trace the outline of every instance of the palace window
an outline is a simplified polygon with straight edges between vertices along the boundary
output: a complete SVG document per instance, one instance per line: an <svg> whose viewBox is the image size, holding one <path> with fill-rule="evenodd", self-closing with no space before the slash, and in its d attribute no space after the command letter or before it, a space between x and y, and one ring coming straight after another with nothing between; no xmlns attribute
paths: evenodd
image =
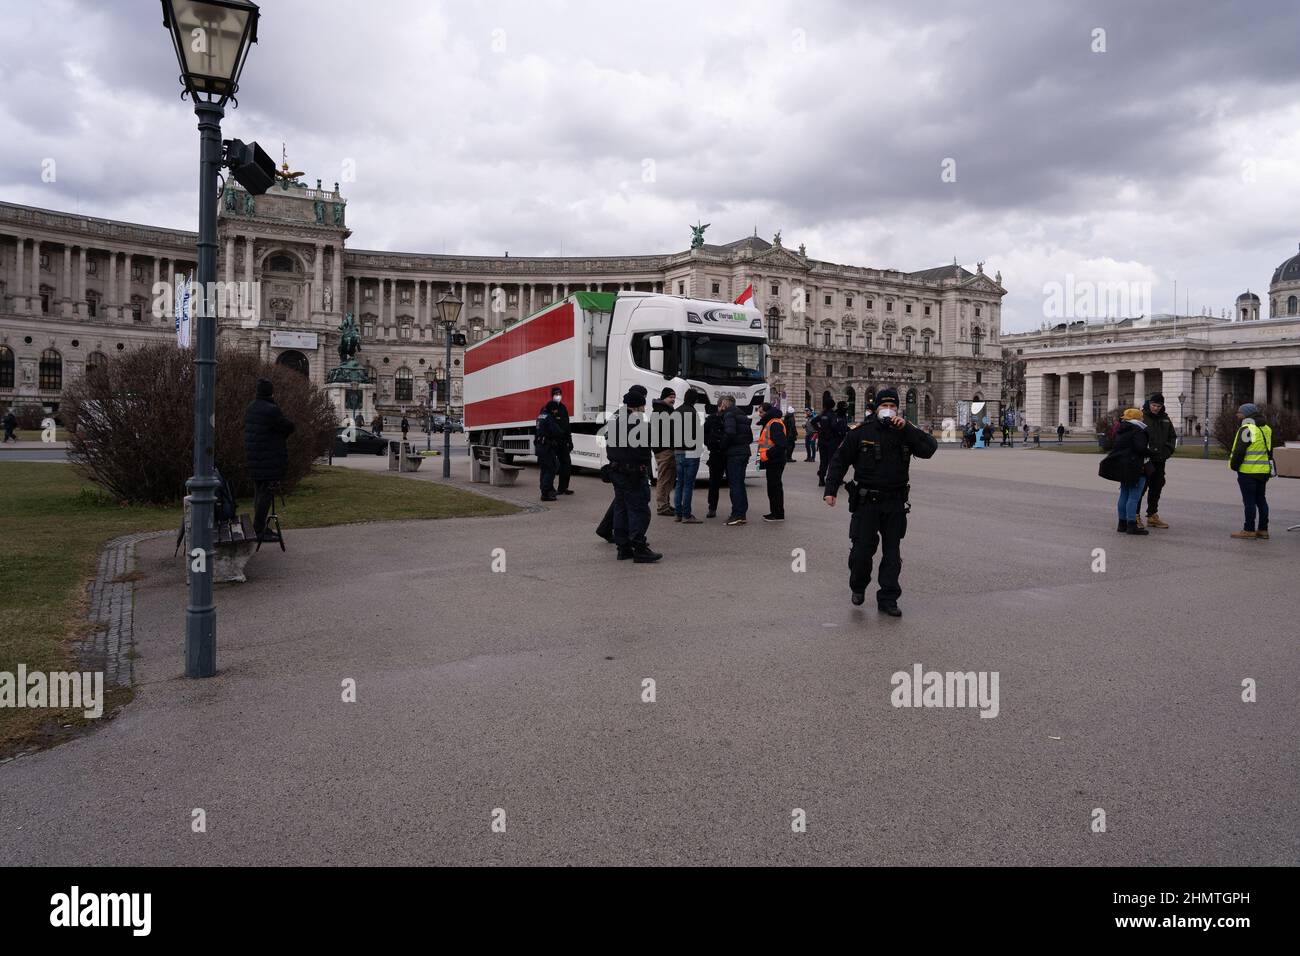
<svg viewBox="0 0 1300 956"><path fill-rule="evenodd" d="M824 295L824 305L828 307L832 305L832 295Z"/></svg>
<svg viewBox="0 0 1300 956"><path fill-rule="evenodd" d="M930 339L927 335L927 337L923 337L922 343L923 347L923 355L930 355Z"/></svg>
<svg viewBox="0 0 1300 956"><path fill-rule="evenodd" d="M89 317L96 317L98 312L99 294L93 291L87 291L87 308Z"/></svg>
<svg viewBox="0 0 1300 956"><path fill-rule="evenodd" d="M15 361L13 351L6 346L0 346L0 388L13 388L15 377Z"/></svg>
<svg viewBox="0 0 1300 956"><path fill-rule="evenodd" d="M1297 296L1293 295L1287 298L1287 315L1297 315Z"/></svg>
<svg viewBox="0 0 1300 956"><path fill-rule="evenodd" d="M847 295L845 300L846 308L852 309L853 305L853 295Z"/></svg>
<svg viewBox="0 0 1300 956"><path fill-rule="evenodd" d="M932 371L928 370L925 373L925 383L932 383Z"/></svg>
<svg viewBox="0 0 1300 956"><path fill-rule="evenodd" d="M780 292L779 284L773 282L770 287L770 291L772 296L778 296Z"/></svg>
<svg viewBox="0 0 1300 956"><path fill-rule="evenodd" d="M372 286L366 286L363 290L363 298L366 300L373 300L375 297L375 288Z"/></svg>
<svg viewBox="0 0 1300 956"><path fill-rule="evenodd" d="M271 256L268 261L267 266L267 270L274 272L295 272L293 259L287 255L281 254Z"/></svg>
<svg viewBox="0 0 1300 956"><path fill-rule="evenodd" d="M904 335L904 342L905 350L910 354L912 350L912 335Z"/></svg>
<svg viewBox="0 0 1300 956"><path fill-rule="evenodd" d="M395 400L399 402L411 402L413 395L413 377L410 368L403 367L397 370L395 377Z"/></svg>
<svg viewBox="0 0 1300 956"><path fill-rule="evenodd" d="M884 338L884 349L887 351L892 350L892 333L885 333Z"/></svg>
<svg viewBox="0 0 1300 956"><path fill-rule="evenodd" d="M769 341L779 341L781 338L781 324L778 310L772 306L767 315L767 333Z"/></svg>
<svg viewBox="0 0 1300 956"><path fill-rule="evenodd" d="M711 286L712 294L716 295L720 294L720 282L712 282Z"/></svg>
<svg viewBox="0 0 1300 956"><path fill-rule="evenodd" d="M874 310L874 300L869 298L865 302L865 308L869 311Z"/></svg>
<svg viewBox="0 0 1300 956"><path fill-rule="evenodd" d="M508 292L507 295L507 304L511 305L515 305L518 300L518 292Z"/></svg>
<svg viewBox="0 0 1300 956"><path fill-rule="evenodd" d="M978 356L982 355L982 335L978 330L972 334L972 343L973 355Z"/></svg>
<svg viewBox="0 0 1300 956"><path fill-rule="evenodd" d="M888 300L886 303L886 312L892 312L893 310L894 304L892 300Z"/></svg>
<svg viewBox="0 0 1300 956"><path fill-rule="evenodd" d="M924 316L931 316L931 305L924 305Z"/></svg>
<svg viewBox="0 0 1300 956"><path fill-rule="evenodd" d="M685 295L685 285L684 281L679 281L677 284L677 295Z"/></svg>
<svg viewBox="0 0 1300 956"><path fill-rule="evenodd" d="M976 384L982 384L982 372L977 370L975 373L975 380Z"/></svg>
<svg viewBox="0 0 1300 956"><path fill-rule="evenodd" d="M137 297L132 297L131 310L133 322L138 323L143 322L144 312L143 300Z"/></svg>
<svg viewBox="0 0 1300 956"><path fill-rule="evenodd" d="M132 263L130 272L132 281L143 281L144 275L143 266Z"/></svg>
<svg viewBox="0 0 1300 956"><path fill-rule="evenodd" d="M823 347L832 347L832 333L828 330L823 332Z"/></svg>
<svg viewBox="0 0 1300 956"><path fill-rule="evenodd" d="M402 321L399 326L399 338L403 340L410 340L412 336L412 325L410 321Z"/></svg>
<svg viewBox="0 0 1300 956"><path fill-rule="evenodd" d="M811 377L812 373L812 366L811 362L805 362L805 377Z"/></svg>
<svg viewBox="0 0 1300 956"><path fill-rule="evenodd" d="M975 306L974 311L974 316L978 319L981 315L981 306Z"/></svg>
<svg viewBox="0 0 1300 956"><path fill-rule="evenodd" d="M854 377L855 373L855 365L847 365L847 376L850 378Z"/></svg>
<svg viewBox="0 0 1300 956"><path fill-rule="evenodd" d="M97 275L98 271L98 259L93 257L87 258L86 266L86 270L89 275Z"/></svg>
<svg viewBox="0 0 1300 956"><path fill-rule="evenodd" d="M61 355L57 350L47 349L42 353L39 363L39 389L45 391L58 391L62 389L62 374L63 368Z"/></svg>
<svg viewBox="0 0 1300 956"><path fill-rule="evenodd" d="M97 350L87 357L86 366L86 374L90 374L98 369L106 367L107 363L107 356Z"/></svg>
<svg viewBox="0 0 1300 956"><path fill-rule="evenodd" d="M825 373L827 377L834 377L833 365L828 363L825 367Z"/></svg>
<svg viewBox="0 0 1300 956"><path fill-rule="evenodd" d="M773 357L772 362L772 374L779 374L780 370L780 360Z"/></svg>

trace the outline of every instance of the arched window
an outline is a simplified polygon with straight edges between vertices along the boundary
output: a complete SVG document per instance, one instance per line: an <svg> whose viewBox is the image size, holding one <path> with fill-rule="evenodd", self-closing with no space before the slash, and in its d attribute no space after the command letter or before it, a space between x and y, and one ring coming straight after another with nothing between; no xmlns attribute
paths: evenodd
<svg viewBox="0 0 1300 956"><path fill-rule="evenodd" d="M105 368L108 361L107 356L101 352L97 351L92 353L87 357L86 366L86 374L90 374L98 369Z"/></svg>
<svg viewBox="0 0 1300 956"><path fill-rule="evenodd" d="M56 349L47 349L42 353L39 364L39 389L47 391L60 391L62 387L62 356Z"/></svg>
<svg viewBox="0 0 1300 956"><path fill-rule="evenodd" d="M1297 315L1297 297L1293 295L1287 298L1287 315Z"/></svg>
<svg viewBox="0 0 1300 956"><path fill-rule="evenodd" d="M413 379L411 369L403 367L396 371L395 380L395 400L399 402L411 402L413 395Z"/></svg>
<svg viewBox="0 0 1300 956"><path fill-rule="evenodd" d="M274 272L296 272L294 261L289 255L283 254L277 254L270 257L267 262L267 270Z"/></svg>
<svg viewBox="0 0 1300 956"><path fill-rule="evenodd" d="M0 346L0 388L13 388L15 380L15 363L13 351L6 346Z"/></svg>
<svg viewBox="0 0 1300 956"><path fill-rule="evenodd" d="M779 310L774 306L768 310L767 317L767 334L769 341L779 341L781 336L781 327Z"/></svg>
<svg viewBox="0 0 1300 956"><path fill-rule="evenodd" d="M373 383L377 381L376 377L377 373L375 369L372 365L365 365L365 371L368 382Z"/></svg>
<svg viewBox="0 0 1300 956"><path fill-rule="evenodd" d="M850 422L856 421L856 391L852 386L848 386L846 392L846 397L848 405L848 417Z"/></svg>

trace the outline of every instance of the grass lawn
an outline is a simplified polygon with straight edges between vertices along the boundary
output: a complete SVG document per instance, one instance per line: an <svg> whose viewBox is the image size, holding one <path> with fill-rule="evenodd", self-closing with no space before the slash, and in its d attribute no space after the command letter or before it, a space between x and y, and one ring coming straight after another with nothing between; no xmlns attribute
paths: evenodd
<svg viewBox="0 0 1300 956"><path fill-rule="evenodd" d="M68 639L87 628L87 585L93 578L102 546L113 537L144 531L177 529L181 520L181 507L121 507L68 464L57 462L0 462L0 488L5 493L0 514L0 670L13 674L21 661L29 671L71 670ZM518 511L513 505L436 483L320 465L279 510L286 530L367 521L502 515ZM55 742L84 720L79 711L32 710L0 708L0 757ZM114 706L129 700L129 690L108 701ZM251 501L240 501L240 511L251 511Z"/></svg>
<svg viewBox="0 0 1300 956"><path fill-rule="evenodd" d="M1050 444L1044 443L1040 448L1053 451L1078 454L1091 454L1100 455L1105 453L1096 443L1059 445L1054 443ZM1175 451L1174 458L1199 459L1203 457L1203 446L1200 442L1194 443L1188 443L1178 447ZM1210 459L1226 460L1228 456L1227 452L1216 443L1212 441L1210 445Z"/></svg>
<svg viewBox="0 0 1300 956"><path fill-rule="evenodd" d="M19 428L15 430L15 437L20 441L42 441L42 429L27 429ZM54 441L62 442L69 440L69 434L68 430L60 426L56 427Z"/></svg>

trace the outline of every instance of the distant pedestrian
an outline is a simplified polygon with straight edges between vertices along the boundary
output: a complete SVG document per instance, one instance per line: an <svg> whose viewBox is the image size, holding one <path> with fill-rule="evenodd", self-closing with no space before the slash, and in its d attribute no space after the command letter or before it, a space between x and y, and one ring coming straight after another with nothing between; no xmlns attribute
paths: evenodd
<svg viewBox="0 0 1300 956"><path fill-rule="evenodd" d="M682 448L675 453L676 477L677 482L674 498L675 521L688 524L698 524L703 523L693 514L692 503L694 487L700 464L703 448L702 426L703 418L699 402L705 397L693 389L687 389L682 404L674 413L680 420Z"/></svg>
<svg viewBox="0 0 1300 956"><path fill-rule="evenodd" d="M377 413L374 420L373 427L373 432L376 437L382 437L383 419L383 415Z"/></svg>
<svg viewBox="0 0 1300 956"><path fill-rule="evenodd" d="M17 425L17 419L13 412L12 408L8 408L4 416L3 421L4 434L3 442L17 441L15 433Z"/></svg>
<svg viewBox="0 0 1300 956"><path fill-rule="evenodd" d="M789 408L785 413L783 421L786 438L785 458L786 462L793 462L798 442L796 421L793 408Z"/></svg>
<svg viewBox="0 0 1300 956"><path fill-rule="evenodd" d="M992 429L990 425L986 423L982 430L982 443L983 447L990 447L991 443Z"/></svg>
<svg viewBox="0 0 1300 956"><path fill-rule="evenodd" d="M1150 528L1166 529L1170 526L1159 515L1159 506L1162 491L1166 484L1166 467L1177 446L1177 433L1166 411L1163 394L1154 392L1143 406L1143 419L1147 429L1150 460L1145 492L1146 506L1146 523ZM1141 507L1136 520L1141 524Z"/></svg>
<svg viewBox="0 0 1300 956"><path fill-rule="evenodd" d="M763 521L776 522L785 520L782 477L786 461L785 454L788 445L784 422L779 410L769 403L761 405L760 434L758 442L759 466L766 473L769 513L763 516Z"/></svg>
<svg viewBox="0 0 1300 956"><path fill-rule="evenodd" d="M1237 418L1241 420L1230 451L1229 464L1231 469L1237 472L1239 489L1244 506L1244 522L1242 530L1231 534L1232 538L1264 540L1269 538L1269 508L1266 498L1266 485L1274 470L1272 429L1265 421L1262 411L1252 403L1246 403L1238 408Z"/></svg>
<svg viewBox="0 0 1300 956"><path fill-rule="evenodd" d="M1011 446L1011 431L1008 425L1004 423L1001 428L1002 436L1001 446Z"/></svg>
<svg viewBox="0 0 1300 956"><path fill-rule="evenodd" d="M727 465L725 424L723 420L724 400L720 399L714 411L707 415L704 422L703 440L707 454L708 481L706 518L715 518L721 489L727 480L726 473Z"/></svg>
<svg viewBox="0 0 1300 956"><path fill-rule="evenodd" d="M408 438L409 426L409 422L404 412L400 421L400 428L402 435L402 441L406 442Z"/></svg>
<svg viewBox="0 0 1300 956"><path fill-rule="evenodd" d="M259 541L279 541L279 536L266 528L267 517L272 504L277 484L284 479L287 469L287 436L295 430L294 424L286 418L273 397L273 383L261 377L256 383L256 397L247 407L244 419L244 439L248 473L254 484L254 530Z"/></svg>
<svg viewBox="0 0 1300 956"><path fill-rule="evenodd" d="M814 461L816 457L817 446L816 423L818 418L811 407L806 407L805 414L805 446L806 462Z"/></svg>
<svg viewBox="0 0 1300 956"><path fill-rule="evenodd" d="M655 496L656 510L660 516L673 516L672 494L674 490L676 474L675 453L670 436L664 434L669 430L666 426L677 399L675 390L666 386L661 393L661 398L652 402L651 445L656 466Z"/></svg>
<svg viewBox="0 0 1300 956"><path fill-rule="evenodd" d="M573 491L569 487L572 469L571 454L573 446L570 413L563 401L563 392L558 386L552 389L551 401L555 408L552 414L562 434L555 447L557 470L557 486L556 490L558 495L572 495Z"/></svg>
<svg viewBox="0 0 1300 956"><path fill-rule="evenodd" d="M539 466L540 501L551 502L557 500L554 483L558 468L557 446L564 440L563 430L557 419L559 404L553 401L548 401L539 412L535 426L534 444Z"/></svg>
<svg viewBox="0 0 1300 956"><path fill-rule="evenodd" d="M636 563L652 563L664 556L650 549L646 539L646 533L651 520L649 479L652 459L650 449L643 440L641 424L645 406L645 393L630 390L623 398L624 407L619 409L607 434L608 475L614 490L613 534L618 550L618 560L631 559Z"/></svg>
<svg viewBox="0 0 1300 956"><path fill-rule="evenodd" d="M1063 423L1059 423L1056 431L1058 438L1058 443L1063 443L1063 439L1066 429Z"/></svg>
<svg viewBox="0 0 1300 956"><path fill-rule="evenodd" d="M614 524L614 504L612 501L596 530L597 535L610 543L616 543L613 530ZM635 384L629 388L629 392L637 393L641 401L639 408L644 406L644 401L647 395L647 390L643 385Z"/></svg>
<svg viewBox="0 0 1300 956"><path fill-rule="evenodd" d="M1030 435L1030 426L1026 421L1023 425L1024 442L1026 445L1029 443Z"/></svg>
<svg viewBox="0 0 1300 956"><path fill-rule="evenodd" d="M1131 407L1125 410L1115 436L1114 446L1099 467L1099 474L1104 478L1117 481L1120 485L1117 508L1118 516L1118 532L1133 535L1148 535L1148 531L1137 522L1137 510L1146 481L1146 467L1149 439L1141 410Z"/></svg>
<svg viewBox="0 0 1300 956"><path fill-rule="evenodd" d="M734 398L724 397L719 400L725 437L726 475L730 494L731 512L726 522L728 526L745 525L748 506L745 478L753 435L750 420L735 404Z"/></svg>
<svg viewBox="0 0 1300 956"><path fill-rule="evenodd" d="M822 401L823 410L818 421L818 448L821 458L818 470L818 486L824 486L826 470L832 457L848 432L847 411L847 403L841 403L837 406L830 392L824 391ZM844 414L840 414L840 406L843 406Z"/></svg>

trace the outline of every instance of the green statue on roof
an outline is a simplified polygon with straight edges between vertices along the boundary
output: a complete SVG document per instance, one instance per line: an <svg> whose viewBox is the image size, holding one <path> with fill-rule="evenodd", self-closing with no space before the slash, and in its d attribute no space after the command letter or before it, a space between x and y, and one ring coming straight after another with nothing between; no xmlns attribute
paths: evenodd
<svg viewBox="0 0 1300 956"><path fill-rule="evenodd" d="M704 245L704 231L712 224L700 224L698 223L690 227L693 234L691 245L691 249L700 248Z"/></svg>

